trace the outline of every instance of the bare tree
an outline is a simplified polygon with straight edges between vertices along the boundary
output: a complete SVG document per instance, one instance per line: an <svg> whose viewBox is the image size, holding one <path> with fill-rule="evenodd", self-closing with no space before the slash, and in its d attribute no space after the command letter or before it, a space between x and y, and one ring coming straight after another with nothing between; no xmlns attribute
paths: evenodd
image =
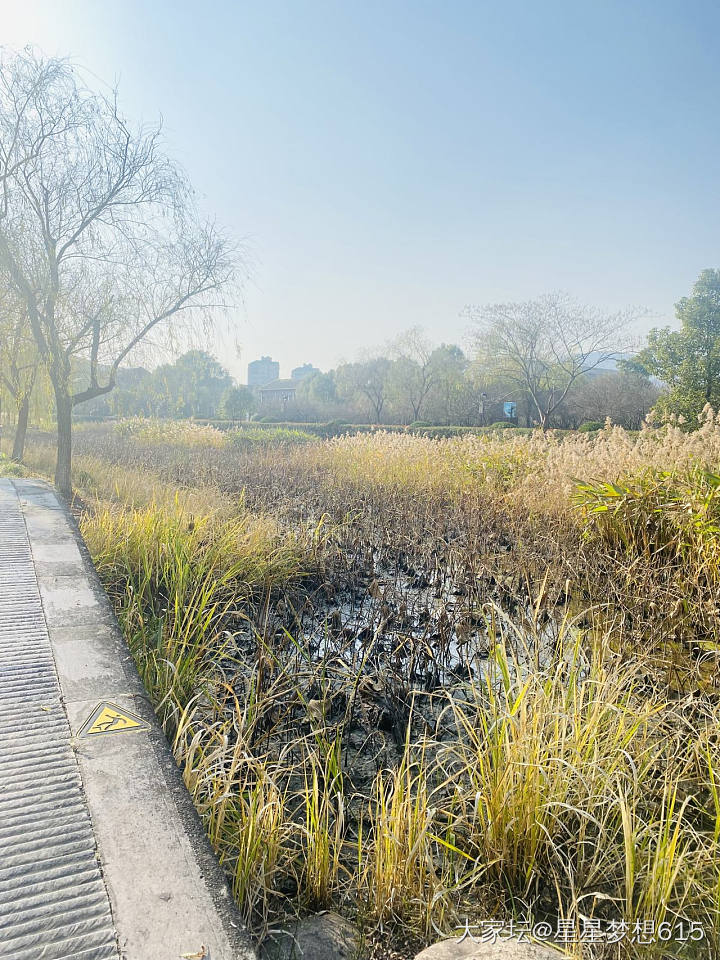
<svg viewBox="0 0 720 960"><path fill-rule="evenodd" d="M468 315L475 325L472 333L478 366L526 393L544 432L548 429L552 415L564 401L575 384L584 373L604 364L626 348L624 330L637 315L629 311L608 314L580 304L564 294L551 294L531 301L468 308Z"/></svg>
<svg viewBox="0 0 720 960"><path fill-rule="evenodd" d="M367 403L369 411L374 423L380 423L387 396L388 379L391 368L391 363L386 357L378 356L356 362L343 364L339 366L336 374L338 389L341 395L348 400L352 400L357 397L362 397Z"/></svg>
<svg viewBox="0 0 720 960"><path fill-rule="evenodd" d="M439 366L434 361L434 347L424 334L421 327L415 326L402 334L388 345L388 353L395 359L392 380L397 400L409 406L412 421L418 421L439 375Z"/></svg>
<svg viewBox="0 0 720 960"><path fill-rule="evenodd" d="M1 62L0 80L4 95L0 120L0 143L14 142L13 153L23 161L2 167L3 213L0 219L0 263L25 306L30 327L55 394L58 442L55 484L66 497L71 491L71 423L73 406L112 390L119 365L151 335L177 335L183 320L207 319L218 304L218 293L230 283L234 272L234 253L212 224L200 221L189 185L179 169L163 154L159 126L132 130L120 114L115 97L107 98L84 88L70 69L57 61L42 61L25 54ZM88 377L78 389L72 382L73 361L81 357Z"/></svg>
<svg viewBox="0 0 720 960"><path fill-rule="evenodd" d="M576 422L589 421L603 421L608 417L614 422L628 429L639 429L649 412L656 404L661 392L659 387L644 375L634 371L622 369L618 371L597 372L594 376L584 378L573 395L570 412L575 414Z"/></svg>

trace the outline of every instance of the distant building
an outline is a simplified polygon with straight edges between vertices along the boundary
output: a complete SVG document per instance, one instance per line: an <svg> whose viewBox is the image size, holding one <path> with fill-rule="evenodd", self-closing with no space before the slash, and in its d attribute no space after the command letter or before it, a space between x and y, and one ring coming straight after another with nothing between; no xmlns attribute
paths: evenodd
<svg viewBox="0 0 720 960"><path fill-rule="evenodd" d="M268 356L263 356L261 359L253 361L248 364L248 386L251 388L259 388L279 378L279 362L273 360Z"/></svg>
<svg viewBox="0 0 720 960"><path fill-rule="evenodd" d="M276 379L258 388L257 392L261 406L267 406L282 407L295 400L298 382L297 379Z"/></svg>
<svg viewBox="0 0 720 960"><path fill-rule="evenodd" d="M300 367L294 368L291 372L291 378L294 380L301 380L321 372L319 369L308 363L306 363Z"/></svg>

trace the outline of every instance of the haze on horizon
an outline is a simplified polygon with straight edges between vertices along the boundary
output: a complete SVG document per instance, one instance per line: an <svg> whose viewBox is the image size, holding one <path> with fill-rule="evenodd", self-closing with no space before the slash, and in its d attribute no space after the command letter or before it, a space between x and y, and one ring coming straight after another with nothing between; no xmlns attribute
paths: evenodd
<svg viewBox="0 0 720 960"><path fill-rule="evenodd" d="M84 0L32 0L22 5L4 1L0 42L18 48L32 43L48 54L71 57L94 85L119 83L121 109L133 121L163 117L170 152L184 165L208 212L245 244L250 274L243 308L215 346L221 360L242 381L248 361L267 353L280 361L282 377L306 361L326 369L419 324L433 340L461 342L468 324L461 314L468 303L517 300L560 289L588 303L611 310L634 305L649 308L648 325L674 323L673 303L688 293L702 268L719 266L720 133L714 119L720 86L714 46L720 9L707 1L580 4L570 2L326 3L142 2L131 0L113 7Z"/></svg>

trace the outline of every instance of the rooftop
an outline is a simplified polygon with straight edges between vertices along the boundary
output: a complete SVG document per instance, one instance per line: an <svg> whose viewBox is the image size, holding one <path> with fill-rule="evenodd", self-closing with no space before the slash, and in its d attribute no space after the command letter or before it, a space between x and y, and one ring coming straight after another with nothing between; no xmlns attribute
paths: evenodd
<svg viewBox="0 0 720 960"><path fill-rule="evenodd" d="M297 390L297 380L289 379L277 379L272 381L271 381L258 388L260 392L272 390L286 390L288 389Z"/></svg>

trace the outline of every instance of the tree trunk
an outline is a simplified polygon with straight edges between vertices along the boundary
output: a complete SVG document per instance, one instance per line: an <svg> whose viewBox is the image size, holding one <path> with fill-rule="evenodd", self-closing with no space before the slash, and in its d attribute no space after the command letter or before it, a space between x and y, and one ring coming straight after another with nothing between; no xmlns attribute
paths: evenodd
<svg viewBox="0 0 720 960"><path fill-rule="evenodd" d="M72 494L71 473L71 462L72 440L71 430L72 424L72 400L68 394L55 388L56 404L57 434L57 455L55 477L55 486L62 496L69 500Z"/></svg>
<svg viewBox="0 0 720 960"><path fill-rule="evenodd" d="M30 396L26 395L22 399L18 408L17 421L14 439L12 455L12 461L21 462L24 456L24 450L28 424L30 401Z"/></svg>

